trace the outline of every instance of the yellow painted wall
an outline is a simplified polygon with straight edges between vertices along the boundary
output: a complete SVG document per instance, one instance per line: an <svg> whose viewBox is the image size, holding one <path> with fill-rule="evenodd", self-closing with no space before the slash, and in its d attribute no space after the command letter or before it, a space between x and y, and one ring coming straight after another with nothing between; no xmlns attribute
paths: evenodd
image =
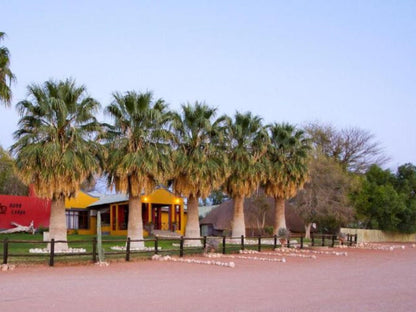
<svg viewBox="0 0 416 312"><path fill-rule="evenodd" d="M186 219L186 215L184 212L184 203L183 198L175 196L175 195L165 189L161 188L156 190L150 194L141 196L141 202L148 204L148 220L144 221L150 222L152 221L151 210L151 204L179 205L181 206L181 228L176 231L178 234L185 235ZM161 211L161 220L162 226L168 227L169 221L169 213L166 211ZM110 228L110 235L118 235L122 236L127 235L127 230L113 230L112 225ZM111 205L111 207L115 207L119 205L124 205L129 203L127 202L124 202L115 204ZM110 213L111 225L114 223L112 212L111 214L112 209L110 209ZM145 237L150 234L144 229L143 234ZM174 218L173 215L171 215L173 222Z"/></svg>
<svg viewBox="0 0 416 312"><path fill-rule="evenodd" d="M67 199L65 201L65 207L67 210L76 209L87 209L88 206L99 200L99 198L90 195L82 191L79 191L75 198ZM90 217L90 225L89 229L68 230L69 235L70 234L75 233L75 232L81 235L91 235L96 233L96 218L94 217Z"/></svg>
<svg viewBox="0 0 416 312"><path fill-rule="evenodd" d="M163 188L159 188L150 194L141 196L142 203L156 204L177 205L181 205L181 228L176 230L176 232L184 236L187 217L184 211L184 202L182 198L175 195ZM99 198L94 197L81 191L80 191L75 198L67 199L65 202L66 209L85 209L90 205L99 200ZM110 204L110 226L103 226L101 231L109 233L112 235L118 235L122 236L127 235L127 230L113 230L112 225L114 221L111 207L128 204L128 202L122 202L124 203ZM90 228L87 230L80 229L75 232L81 234L96 234L96 217L92 216L90 218ZM169 213L166 211L162 211L161 218L162 225L168 226L169 222ZM148 218L147 222L151 222L151 215L150 206L149 204ZM144 236L148 236L147 230L144 230ZM172 222L174 221L174 217L172 213ZM72 230L69 233L76 231Z"/></svg>
<svg viewBox="0 0 416 312"><path fill-rule="evenodd" d="M183 199L180 197L176 197L175 195L168 191L162 188L159 188L149 195L145 195L141 196L141 199L142 203L151 203L170 204L170 205L174 204L178 205L178 204L183 206Z"/></svg>

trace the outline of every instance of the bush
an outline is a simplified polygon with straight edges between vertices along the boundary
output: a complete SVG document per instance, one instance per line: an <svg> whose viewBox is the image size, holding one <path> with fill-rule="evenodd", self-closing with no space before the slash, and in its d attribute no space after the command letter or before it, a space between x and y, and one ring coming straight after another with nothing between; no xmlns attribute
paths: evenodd
<svg viewBox="0 0 416 312"><path fill-rule="evenodd" d="M40 226L36 229L36 233L43 234L45 232L49 232L49 228L47 227Z"/></svg>
<svg viewBox="0 0 416 312"><path fill-rule="evenodd" d="M279 228L277 234L278 237L284 239L288 239L290 235L290 233L288 229L284 228Z"/></svg>
<svg viewBox="0 0 416 312"><path fill-rule="evenodd" d="M264 232L268 235L273 235L273 230L274 230L273 226L268 226L264 227Z"/></svg>

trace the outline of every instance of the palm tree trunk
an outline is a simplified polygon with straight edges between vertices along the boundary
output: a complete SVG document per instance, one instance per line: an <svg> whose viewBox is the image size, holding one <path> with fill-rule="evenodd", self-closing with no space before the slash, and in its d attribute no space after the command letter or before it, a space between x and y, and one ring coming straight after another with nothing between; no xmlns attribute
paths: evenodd
<svg viewBox="0 0 416 312"><path fill-rule="evenodd" d="M282 198L276 197L274 198L275 202L275 208L274 225L273 234L277 234L279 228L286 228L285 211L285 200Z"/></svg>
<svg viewBox="0 0 416 312"><path fill-rule="evenodd" d="M244 196L236 196L233 198L234 202L233 218L232 223L232 237L239 237L242 235L246 236L245 235L245 228L244 207Z"/></svg>
<svg viewBox="0 0 416 312"><path fill-rule="evenodd" d="M310 239L310 232L312 224L311 222L306 224L305 225L305 239Z"/></svg>
<svg viewBox="0 0 416 312"><path fill-rule="evenodd" d="M143 240L143 225L142 216L141 201L140 196L129 196L129 205L128 228L128 232L127 236L132 240ZM144 242L142 241L140 242L131 242L130 248L134 249L144 249Z"/></svg>
<svg viewBox="0 0 416 312"><path fill-rule="evenodd" d="M65 204L65 198L59 198L51 200L51 210L49 228L49 238L58 241L67 241L67 229L66 225ZM55 252L61 251L68 250L68 243L56 243L54 249L55 247ZM51 247L48 245L48 249Z"/></svg>
<svg viewBox="0 0 416 312"><path fill-rule="evenodd" d="M199 214L198 211L198 198L192 194L188 196L187 207L187 221L185 233L185 238L200 238ZM198 240L190 240L185 242L187 246L201 246L201 242Z"/></svg>

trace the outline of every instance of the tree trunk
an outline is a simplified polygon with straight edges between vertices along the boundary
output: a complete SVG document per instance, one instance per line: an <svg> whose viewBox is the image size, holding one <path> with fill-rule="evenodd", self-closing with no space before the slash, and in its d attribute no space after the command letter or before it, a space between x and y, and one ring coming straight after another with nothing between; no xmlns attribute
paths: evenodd
<svg viewBox="0 0 416 312"><path fill-rule="evenodd" d="M143 225L142 216L141 201L140 196L129 196L129 204L128 227L128 232L127 236L132 240L143 240ZM144 242L143 241L139 242L131 242L130 248L134 249L144 249Z"/></svg>
<svg viewBox="0 0 416 312"><path fill-rule="evenodd" d="M305 225L305 237L306 239L310 239L311 235L310 237L310 232L312 224L311 222L306 224Z"/></svg>
<svg viewBox="0 0 416 312"><path fill-rule="evenodd" d="M33 219L29 225L30 226L24 226L14 222L11 222L12 225L16 227L11 229L0 231L0 234L6 234L24 232L30 233L33 235L35 232L34 224Z"/></svg>
<svg viewBox="0 0 416 312"><path fill-rule="evenodd" d="M245 235L245 228L244 207L244 196L236 196L233 198L234 202L233 218L232 223L232 237L241 237L241 235Z"/></svg>
<svg viewBox="0 0 416 312"><path fill-rule="evenodd" d="M279 228L286 228L285 211L285 200L282 198L274 197L275 203L275 207L274 226L273 233L277 235Z"/></svg>
<svg viewBox="0 0 416 312"><path fill-rule="evenodd" d="M187 220L185 234L185 238L200 238L199 214L198 211L198 198L192 194L188 196L187 207ZM184 242L188 246L201 246L201 244L200 240L189 240Z"/></svg>
<svg viewBox="0 0 416 312"><path fill-rule="evenodd" d="M65 198L60 198L58 199L53 199L51 202L51 210L49 226L49 239L53 239L56 241L67 241L67 229L66 225L65 204ZM68 250L68 243L56 243L54 248L56 253L57 252ZM50 245L48 243L48 249L50 249Z"/></svg>

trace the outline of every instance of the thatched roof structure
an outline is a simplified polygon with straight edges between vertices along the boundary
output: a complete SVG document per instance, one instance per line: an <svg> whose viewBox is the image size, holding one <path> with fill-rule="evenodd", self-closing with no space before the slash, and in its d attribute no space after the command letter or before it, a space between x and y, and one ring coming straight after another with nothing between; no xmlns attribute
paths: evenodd
<svg viewBox="0 0 416 312"><path fill-rule="evenodd" d="M231 230L231 225L233 214L233 208L234 202L232 199L221 204L210 212L207 216L200 221L200 225L208 224L212 224L214 229L222 231L225 230ZM246 198L244 204L245 223L247 229L252 228L257 228L257 221L256 212L258 212L257 206L259 205L259 201L254 197L250 198ZM286 222L288 229L292 232L305 232L304 223L300 217L295 213L290 203L287 200L286 205ZM268 206L265 210L267 209L265 226L273 226L274 204L274 200L270 197L264 197L263 204Z"/></svg>

